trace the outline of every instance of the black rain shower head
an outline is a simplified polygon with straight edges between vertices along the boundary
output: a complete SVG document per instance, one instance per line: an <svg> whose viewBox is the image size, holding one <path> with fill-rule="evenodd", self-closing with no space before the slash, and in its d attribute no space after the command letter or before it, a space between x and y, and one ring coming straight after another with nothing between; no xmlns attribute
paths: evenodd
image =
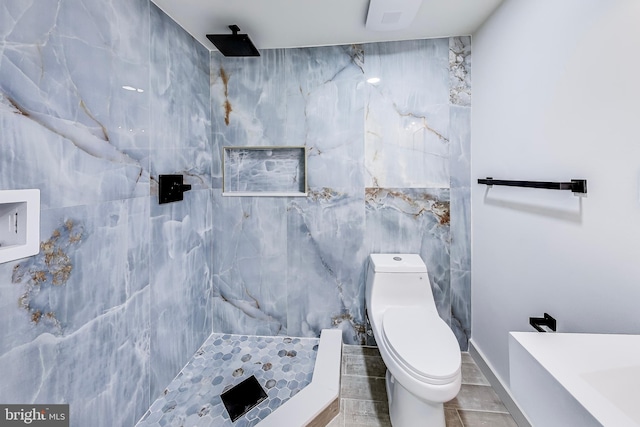
<svg viewBox="0 0 640 427"><path fill-rule="evenodd" d="M236 25L230 25L229 27L234 34L208 34L207 37L224 56L236 57L255 56L260 56L260 54L252 42L247 34L238 34L240 28Z"/></svg>

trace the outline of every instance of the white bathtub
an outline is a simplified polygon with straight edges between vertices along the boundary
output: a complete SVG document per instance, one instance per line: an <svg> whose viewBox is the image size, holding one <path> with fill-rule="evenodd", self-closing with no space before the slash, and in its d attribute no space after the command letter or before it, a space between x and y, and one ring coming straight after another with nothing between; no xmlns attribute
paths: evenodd
<svg viewBox="0 0 640 427"><path fill-rule="evenodd" d="M509 340L510 388L514 398L533 426L557 427L568 427L609 426L613 427L640 426L640 335L511 332Z"/></svg>

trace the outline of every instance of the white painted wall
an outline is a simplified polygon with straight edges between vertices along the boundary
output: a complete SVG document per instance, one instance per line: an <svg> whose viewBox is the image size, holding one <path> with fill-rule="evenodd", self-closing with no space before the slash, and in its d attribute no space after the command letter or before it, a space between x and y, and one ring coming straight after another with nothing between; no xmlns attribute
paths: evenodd
<svg viewBox="0 0 640 427"><path fill-rule="evenodd" d="M501 187L472 186L472 341L504 384L508 386L508 331L531 331L527 318L547 312L557 318L559 332L640 333L640 0L507 0L473 37L472 179L488 176L501 179L565 181L584 178L588 180L588 197L581 198L564 191Z"/></svg>

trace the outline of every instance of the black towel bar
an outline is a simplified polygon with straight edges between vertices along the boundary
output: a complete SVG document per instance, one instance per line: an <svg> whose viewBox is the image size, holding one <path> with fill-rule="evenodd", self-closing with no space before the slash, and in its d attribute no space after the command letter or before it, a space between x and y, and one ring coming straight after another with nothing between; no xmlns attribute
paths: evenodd
<svg viewBox="0 0 640 427"><path fill-rule="evenodd" d="M494 185L511 186L548 189L563 190L569 190L575 193L586 194L587 192L587 180L573 179L569 182L555 182L533 181L502 180L496 180L491 177L487 177L486 179L478 179L478 184L485 184L490 186Z"/></svg>

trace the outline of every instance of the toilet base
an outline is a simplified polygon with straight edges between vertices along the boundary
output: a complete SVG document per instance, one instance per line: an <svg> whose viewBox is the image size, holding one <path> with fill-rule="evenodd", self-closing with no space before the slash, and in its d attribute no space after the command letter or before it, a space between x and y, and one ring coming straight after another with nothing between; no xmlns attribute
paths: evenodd
<svg viewBox="0 0 640 427"><path fill-rule="evenodd" d="M391 423L393 427L414 427L418 426L439 427L445 427L445 419L443 403L429 402L421 400L404 388L387 369L386 378L386 387L389 404L389 412Z"/></svg>

